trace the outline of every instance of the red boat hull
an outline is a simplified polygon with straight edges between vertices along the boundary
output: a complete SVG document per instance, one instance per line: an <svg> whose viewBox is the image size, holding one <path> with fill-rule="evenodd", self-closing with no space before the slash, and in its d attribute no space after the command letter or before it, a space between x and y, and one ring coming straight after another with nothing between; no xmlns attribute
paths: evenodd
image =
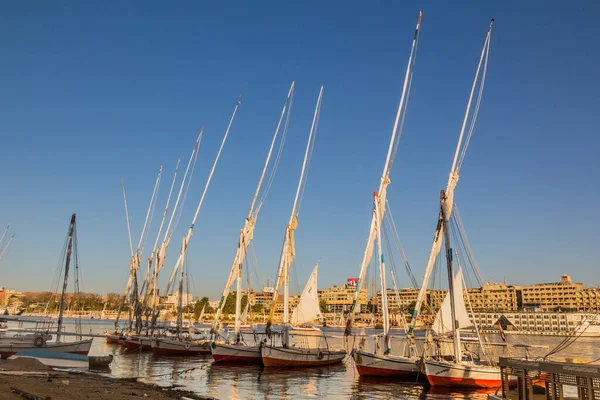
<svg viewBox="0 0 600 400"><path fill-rule="evenodd" d="M152 350L152 348L151 344L146 344L142 343L139 339L130 338L130 339L125 340L124 344L127 350L130 351L140 350L144 351L148 351Z"/></svg>

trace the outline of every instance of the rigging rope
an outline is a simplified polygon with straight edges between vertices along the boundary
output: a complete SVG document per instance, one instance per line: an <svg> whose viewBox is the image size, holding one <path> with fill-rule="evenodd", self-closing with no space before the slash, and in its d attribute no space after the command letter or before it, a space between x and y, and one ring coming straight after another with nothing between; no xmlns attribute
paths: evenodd
<svg viewBox="0 0 600 400"><path fill-rule="evenodd" d="M410 279L414 289L418 290L420 285L418 283L413 273L405 253L402 245L400 239L393 215L389 203L386 198L387 213L386 214L387 221L391 228L393 238L408 275Z"/></svg>
<svg viewBox="0 0 600 400"><path fill-rule="evenodd" d="M306 169L301 188L300 195L297 207L295 211L295 215L299 216L303 200L305 190L308 179L307 180L315 144L317 131L319 122L320 112L321 112L320 107L320 102L319 106L316 112L315 117L314 129L307 160L306 165Z"/></svg>
<svg viewBox="0 0 600 400"><path fill-rule="evenodd" d="M480 106L481 101L487 72L487 68L490 45L491 40L489 34L486 40L487 44L483 71L480 82L479 87L478 95L475 108L473 112L466 140L461 152L457 166L457 172L459 172L462 166L466 153L467 148L470 142L471 138L477 118Z"/></svg>
<svg viewBox="0 0 600 400"><path fill-rule="evenodd" d="M287 135L291 112L294 92L292 88L292 92L289 98L289 102L283 131L282 132L281 138L277 154L267 180L267 183L262 193L256 209L257 211L261 208L269 193L275 177L279 164Z"/></svg>

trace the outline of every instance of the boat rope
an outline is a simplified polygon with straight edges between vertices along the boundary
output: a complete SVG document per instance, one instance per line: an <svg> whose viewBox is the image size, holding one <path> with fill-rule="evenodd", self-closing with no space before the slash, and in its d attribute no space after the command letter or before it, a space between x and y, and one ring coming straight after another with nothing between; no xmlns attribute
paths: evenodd
<svg viewBox="0 0 600 400"><path fill-rule="evenodd" d="M198 150L194 156L193 162L191 168L190 175L187 181L181 202L181 204L178 208L177 213L174 224L171 228L171 234L175 230L178 225L183 212L184 205L186 201L189 189L192 181L199 152Z"/></svg>
<svg viewBox="0 0 600 400"><path fill-rule="evenodd" d="M297 207L295 211L296 218L299 216L301 207L303 202L304 193L308 179L307 180L309 171L315 144L317 131L319 122L320 112L321 98L323 91L323 86L321 89L318 102L313 120L312 134L311 141L309 145L308 154L306 161L306 168L303 180L301 185L300 194Z"/></svg>
<svg viewBox="0 0 600 400"><path fill-rule="evenodd" d="M489 365L492 365L492 357L489 355L486 347L482 340L477 322L473 318L472 322L475 327L476 334L482 351ZM469 308L471 315L474 315L473 307L470 301L470 297L468 293L468 288L464 292L464 296L466 297ZM455 250L455 253L459 267L462 268L461 261L459 257L457 252ZM464 287L467 288L467 286L463 275L462 279Z"/></svg>
<svg viewBox="0 0 600 400"><path fill-rule="evenodd" d="M162 174L162 166L161 164L152 194L148 208L145 220L140 237L137 248L137 254L142 255L146 243L146 239L148 235L150 228L152 218L154 211L154 206L156 202L157 193L160 185Z"/></svg>
<svg viewBox="0 0 600 400"><path fill-rule="evenodd" d="M478 281L481 286L484 284L484 281L479 268L473 252L472 247L469 240L465 229L456 202L453 209L453 216L452 220L456 225L461 244L462 244L465 250L465 253L474 271Z"/></svg>
<svg viewBox="0 0 600 400"><path fill-rule="evenodd" d="M406 95L406 100L403 104L400 124L397 137L396 136L392 154L389 165L388 174L391 169L397 153L401 136L402 134L408 105L408 101L410 96L416 61L417 56L419 39L420 35L420 23L421 15L420 15L415 33L414 42L414 51L412 55L409 70L409 74L407 82Z"/></svg>
<svg viewBox="0 0 600 400"><path fill-rule="evenodd" d="M487 41L487 45L485 49L485 59L483 67L483 71L480 82L479 87L478 94L474 111L471 120L465 143L460 155L458 163L457 170L460 171L463 162L465 157L467 148L470 142L471 138L477 118L481 102L485 81L487 73L487 69L490 46L490 36L488 33Z"/></svg>
<svg viewBox="0 0 600 400"><path fill-rule="evenodd" d="M402 245L400 239L393 215L389 203L386 198L386 205L387 209L386 218L390 227L395 244L410 280L412 285L414 289L419 290L419 285L413 273L405 253Z"/></svg>
<svg viewBox="0 0 600 400"><path fill-rule="evenodd" d="M287 135L290 118L291 114L293 99L295 82L292 82L289 93L276 128L275 137L276 137L281 125L285 113L285 120L277 153L269 174L267 181L257 205L255 213L259 212L269 193L275 177L280 161ZM269 156L270 158L270 151Z"/></svg>

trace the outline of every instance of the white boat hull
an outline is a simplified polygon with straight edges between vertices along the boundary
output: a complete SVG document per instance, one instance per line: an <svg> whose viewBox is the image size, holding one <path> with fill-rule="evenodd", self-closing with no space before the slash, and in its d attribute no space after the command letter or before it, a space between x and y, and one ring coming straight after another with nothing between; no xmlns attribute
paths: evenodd
<svg viewBox="0 0 600 400"><path fill-rule="evenodd" d="M382 376L412 378L417 377L420 372L420 364L419 359L392 355L380 355L359 350L353 351L353 357L359 375L364 376Z"/></svg>
<svg viewBox="0 0 600 400"><path fill-rule="evenodd" d="M289 347L286 348L277 346L263 345L261 348L261 355L262 361L265 367L306 367L328 365L342 362L347 354L345 350L332 350L312 348L308 349Z"/></svg>
<svg viewBox="0 0 600 400"><path fill-rule="evenodd" d="M39 348L39 349L48 350L59 352L86 355L88 354L92 343L92 339L73 342L47 342L37 347L33 342L23 341L17 341L9 343L4 343L0 344L0 356L3 358L7 358L21 351Z"/></svg>
<svg viewBox="0 0 600 400"><path fill-rule="evenodd" d="M496 388L501 386L501 375L499 367L478 365L462 363L456 363L442 361L428 360L424 360L425 372L428 381L431 386L458 387L485 388Z"/></svg>
<svg viewBox="0 0 600 400"><path fill-rule="evenodd" d="M11 355L10 359L26 358L30 358L35 359L39 361L43 364L50 367L54 368L77 369L89 369L89 361L61 359L48 357L42 357L20 356L16 354L12 356Z"/></svg>
<svg viewBox="0 0 600 400"><path fill-rule="evenodd" d="M213 359L217 362L236 362L261 363L262 361L260 347L258 346L249 346L241 344L229 344L212 342L211 351Z"/></svg>

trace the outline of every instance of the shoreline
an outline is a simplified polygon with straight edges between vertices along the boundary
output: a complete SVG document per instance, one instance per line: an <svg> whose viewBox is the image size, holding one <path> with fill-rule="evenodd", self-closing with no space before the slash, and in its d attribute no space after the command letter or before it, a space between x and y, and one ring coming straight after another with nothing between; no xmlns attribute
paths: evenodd
<svg viewBox="0 0 600 400"><path fill-rule="evenodd" d="M123 400L138 397L148 399L179 399L202 400L215 400L215 398L200 395L174 386L164 387L142 381L143 377L137 378L117 378L94 372L80 372L74 373L52 370L32 358L26 361L4 360L0 361L0 385L4 390L0 391L0 400L37 399L68 400L74 399Z"/></svg>

